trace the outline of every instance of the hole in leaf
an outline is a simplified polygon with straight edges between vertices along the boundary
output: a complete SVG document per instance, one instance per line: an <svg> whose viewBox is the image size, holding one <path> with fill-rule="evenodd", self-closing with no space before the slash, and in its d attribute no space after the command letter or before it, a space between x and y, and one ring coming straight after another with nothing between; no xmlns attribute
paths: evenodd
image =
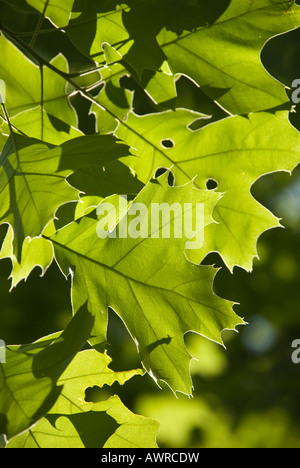
<svg viewBox="0 0 300 468"><path fill-rule="evenodd" d="M88 402L94 402L94 403L102 401L106 401L111 396L111 392L108 386L108 385L105 384L103 388L101 388L98 386L90 387L85 390L85 401Z"/></svg>
<svg viewBox="0 0 300 468"><path fill-rule="evenodd" d="M206 183L206 186L208 190L214 190L218 188L218 182L216 180L212 179L208 179Z"/></svg>
<svg viewBox="0 0 300 468"><path fill-rule="evenodd" d="M166 172L167 172L168 169L166 168L160 167L162 168L157 169L154 177L157 178L164 174Z"/></svg>
<svg viewBox="0 0 300 468"><path fill-rule="evenodd" d="M166 139L161 141L161 145L166 149L169 149L175 147L175 143L170 139Z"/></svg>
<svg viewBox="0 0 300 468"><path fill-rule="evenodd" d="M162 175L168 171L169 171L168 180L168 185L172 187L175 185L175 177L173 173L166 168L162 167L158 169L157 169L154 178L155 176L155 179L159 178Z"/></svg>

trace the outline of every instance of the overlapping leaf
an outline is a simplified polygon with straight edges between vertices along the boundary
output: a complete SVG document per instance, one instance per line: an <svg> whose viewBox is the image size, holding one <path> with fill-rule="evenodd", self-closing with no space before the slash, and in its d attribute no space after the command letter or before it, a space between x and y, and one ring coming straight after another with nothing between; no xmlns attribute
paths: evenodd
<svg viewBox="0 0 300 468"><path fill-rule="evenodd" d="M291 0L238 1L224 2L216 0L209 3L203 1L169 0L162 5L159 0L129 0L119 8L117 2L107 2L100 6L96 1L87 7L86 2L77 2L73 19L70 23L67 32L78 48L98 61L103 58L101 44L106 42L115 47L126 63L141 76L145 69L158 70L167 57L173 73L185 74L190 77L224 108L233 114L243 114L272 108L287 102L284 86L274 80L263 67L260 58L261 49L268 39L278 34L298 27L300 23L299 7Z"/></svg>
<svg viewBox="0 0 300 468"><path fill-rule="evenodd" d="M104 88L102 87L91 108L91 113L94 113L97 118L97 131L101 134L106 134L115 131L118 123L116 119L125 120L132 107L132 94L120 86L120 80L126 73L123 66L119 64L114 64L101 69L101 79L99 84L104 86Z"/></svg>
<svg viewBox="0 0 300 468"><path fill-rule="evenodd" d="M31 146L29 141L16 135L7 142L1 156L0 183L1 204L0 211L0 222L10 224L14 232L13 244L15 257L20 261L23 242L28 237L38 237L47 225L54 217L58 207L65 203L78 200L78 191L70 186L66 181L64 176L57 173L57 168L51 166L53 160L51 156L46 158L50 148L46 144L32 141Z"/></svg>
<svg viewBox="0 0 300 468"><path fill-rule="evenodd" d="M5 434L8 440L26 430L51 409L61 391L61 387L57 386L57 381L74 357L81 349L90 335L94 320L90 314L85 311L77 314L66 329L61 335L49 337L27 346L11 346L6 348L6 363L0 364L0 433Z"/></svg>
<svg viewBox="0 0 300 468"><path fill-rule="evenodd" d="M122 318L137 344L144 367L156 380L164 379L174 391L191 393L191 382L189 372L190 357L184 345L183 336L187 331L192 330L220 343L221 339L221 331L225 328L231 329L243 322L232 312L232 304L219 298L213 293L212 288L215 270L209 267L198 267L186 261L183 251L188 238L174 238L174 215L165 221L165 228L169 225L171 238L164 238L162 234L163 226L156 228L160 238L152 235L153 226L148 225L148 214L144 213L140 221L142 230L146 228L151 237L120 238L119 236L103 239L97 237L98 221L88 216L68 226L51 238L54 245L56 258L67 276L71 268L75 274L73 281L73 303L75 312L85 303L94 315L102 314L104 321L107 307L112 307ZM200 232L204 226L212 222L211 213L214 206L219 197L215 192L195 190L190 182L187 186L173 188L167 185L167 176L163 175L156 183L150 182L135 199L134 203L144 204L148 208L155 203L166 203L170 206L176 203L189 203L195 207L197 203L203 203L205 207L205 214L196 227ZM128 210L127 220L130 228L130 218L133 207Z"/></svg>
<svg viewBox="0 0 300 468"><path fill-rule="evenodd" d="M10 276L12 280L12 288L17 286L22 280L26 280L34 268L38 265L42 270L43 275L51 265L53 258L53 247L51 242L41 237L39 237L32 239L27 238L24 242L22 248L22 253L20 263L17 260L13 252L13 230L10 226L2 246L0 253L0 259L9 258L12 262L12 272Z"/></svg>
<svg viewBox="0 0 300 468"><path fill-rule="evenodd" d="M250 190L255 181L263 175L277 171L292 171L299 161L300 137L299 132L289 124L287 112L280 112L275 115L266 113L251 114L249 118L236 116L207 126L196 132L191 131L188 127L197 116L186 109L177 111L141 117L131 114L125 125L120 125L117 134L134 148L137 157L129 159L128 163L138 173L141 180L145 182L152 176L157 167L172 167L178 185L196 177L195 186L202 189L206 187L206 183L211 179L217 181L219 191L225 194L215 207L214 218L218 223L207 227L204 246L199 250L194 250L187 253L189 259L198 264L211 251L219 251L230 270L236 265L252 270L253 257L257 255L256 245L258 237L266 230L279 225L279 221L252 197ZM173 147L166 148L163 143L170 138Z"/></svg>
<svg viewBox="0 0 300 468"><path fill-rule="evenodd" d="M66 176L70 175L79 168L86 165L97 164L101 166L113 160L128 154L128 148L124 145L118 144L115 138L108 136L87 136L72 140L60 146L51 145L32 139L27 138L14 134L7 143L1 155L0 184L1 203L0 212L0 222L10 224L15 232L13 242L15 254L20 261L22 245L26 237L34 238L39 236L54 217L59 206L69 202L78 200L78 190L70 186L66 180Z"/></svg>
<svg viewBox="0 0 300 468"><path fill-rule="evenodd" d="M81 352L69 363L85 341L102 348L106 340L107 308L112 307L123 320L137 345L143 366L156 381L163 380L175 391L191 394L190 357L182 341L186 332L193 331L220 343L222 329L232 329L244 322L232 311L232 304L216 296L213 291L214 268L195 266L211 251L219 251L230 270L237 264L251 271L258 237L266 230L279 225L279 221L251 196L251 187L262 175L277 171L292 171L299 161L300 136L288 121L287 113L256 113L288 104L284 86L272 78L263 67L260 58L261 49L269 38L300 25L299 7L289 0L214 0L210 2L202 0L107 0L101 1L11 0L19 14L36 18L34 30L16 34L5 28L0 40L1 55L0 78L6 85L6 107L1 115L0 154L0 223L10 224L0 258L11 257L13 264L13 286L27 277L37 264L45 271L52 262L54 245L56 259L65 275L72 273L72 296L75 318L63 335L25 347L10 347L7 351L8 363L0 366L0 430L10 438L27 430L8 445L15 447L154 447L157 424L128 412L117 397L95 404L85 402L85 390L91 386L124 382L141 371L115 373L109 369L110 358L93 350ZM189 128L192 121L206 116L183 110L139 117L132 112L132 95L119 81L126 74L132 76L157 104L176 97L175 80L180 73L188 76L229 113L250 116L229 118L194 132ZM171 235L169 239L153 236L149 228L149 211L132 220L136 213L130 201L135 196L134 202L149 207L156 203L205 205L205 216L192 239ZM92 70L70 75L67 59L61 53L49 63L36 45L39 34L56 33L63 28L76 47L99 65ZM78 118L68 99L76 92L91 102L90 112L96 116L97 131L102 134L114 133L131 147L132 157L128 158L129 149L109 136L79 137ZM69 224L57 233L53 220L59 207L78 199L79 190L87 193L75 210L75 221L60 219L60 227ZM113 207L108 215L110 237L98 239L99 222L91 211L100 201ZM172 168L178 186L168 187L166 175L149 183L159 167ZM178 220L175 215L154 233L161 234L168 227L171 233ZM123 225L138 235L125 238L114 236ZM205 190L208 180L216 181L219 192ZM186 243L202 237L202 244L190 250ZM114 194L129 194L128 203ZM39 140L21 137L22 132ZM114 209L120 219L114 221Z"/></svg>
<svg viewBox="0 0 300 468"><path fill-rule="evenodd" d="M165 55L159 46L155 36L165 26L179 31L185 30L192 30L198 26L205 25L202 12L196 2L189 0L165 0L163 4L158 0L129 0L125 2L114 1L106 1L100 4L94 1L88 7L84 0L79 0L74 6L71 20L66 31L79 49L97 59L104 55L100 44L107 42L117 48L118 53L125 57L126 62L141 76L144 69L159 70L165 59ZM83 41L79 41L80 35L84 36Z"/></svg>
<svg viewBox="0 0 300 468"><path fill-rule="evenodd" d="M70 15L73 6L74 0L64 0L63 4L60 0L26 0L28 4L34 8L41 13L43 17L47 17L55 24L59 27L62 27L67 25Z"/></svg>
<svg viewBox="0 0 300 468"><path fill-rule="evenodd" d="M20 130L26 133L30 129L30 136L56 144L60 144L69 139L80 135L79 131L74 129L77 127L77 116L70 104L66 92L66 82L64 78L53 71L50 68L35 64L23 55L19 49L3 36L0 39L1 58L0 67L0 78L5 82L6 88L6 107L13 124ZM54 117L65 124L68 130L63 132L54 132L53 127L49 121L49 115ZM51 61L53 65L65 72L68 72L68 65L66 60L61 54Z"/></svg>
<svg viewBox="0 0 300 468"><path fill-rule="evenodd" d="M156 435L158 428L157 422L132 413L125 407L117 396L112 397L108 400L98 403L86 403L85 398L85 393L88 388L96 385L101 388L105 385L111 385L116 381L122 385L135 375L140 375L144 372L139 370L122 372L117 373L109 369L110 359L106 354L100 354L93 350L79 352L57 383L63 387L59 397L55 404L45 417L34 427L29 431L18 437L9 444L7 448L90 448L113 447L135 448L156 447Z"/></svg>
<svg viewBox="0 0 300 468"><path fill-rule="evenodd" d="M185 32L179 37L173 33L163 31L158 40L169 61L170 66L173 73L184 73L196 82L211 97L232 114L244 114L273 108L288 102L284 86L272 78L263 67L260 57L262 47L271 37L300 26L300 8L291 0L284 1L280 0L232 0L222 15L216 21L210 22L204 27L191 33Z"/></svg>
<svg viewBox="0 0 300 468"><path fill-rule="evenodd" d="M101 78L100 82L103 86L94 101L91 107L91 111L97 118L97 122L96 126L99 133L104 134L112 132L116 130L119 121L125 120L132 109L132 93L121 86L120 82L121 78L129 74L121 63L113 63L101 69ZM176 98L177 94L175 83L175 78L169 70L167 63L165 63L163 69L158 72L149 74L141 83L145 91L155 103L160 103L171 100Z"/></svg>

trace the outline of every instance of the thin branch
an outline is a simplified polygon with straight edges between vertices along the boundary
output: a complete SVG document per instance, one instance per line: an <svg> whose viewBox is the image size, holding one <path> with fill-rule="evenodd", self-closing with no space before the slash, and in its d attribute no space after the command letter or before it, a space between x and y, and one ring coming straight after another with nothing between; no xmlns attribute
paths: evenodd
<svg viewBox="0 0 300 468"><path fill-rule="evenodd" d="M40 16L34 33L29 44L29 47L34 47L38 34L40 31L40 29L45 18L46 11L48 7L49 3L49 0L46 0L42 14Z"/></svg>
<svg viewBox="0 0 300 468"><path fill-rule="evenodd" d="M69 74L61 71L42 57L21 40L15 38L14 34L8 31L3 27L2 29L5 34L6 35L18 43L20 47L21 47L29 53L41 64L43 64L57 74L62 77L87 99L94 104L103 109L123 126L128 130L135 134L142 139L165 157L172 165L176 165L176 162L171 159L162 149L150 141L146 139L143 135L139 134L135 129L130 127L126 122L120 119L115 115L113 111L99 103L94 97L94 96L86 91L81 87L77 83L71 79ZM180 167L181 172L187 177L189 177L187 173ZM196 182L195 184L196 188L197 186Z"/></svg>
<svg viewBox="0 0 300 468"><path fill-rule="evenodd" d="M19 155L17 145L15 138L15 135L12 124L11 124L10 120L6 107L4 103L1 103L2 108L5 116L6 121L8 125L12 141L16 156L17 156L18 161L19 163Z"/></svg>
<svg viewBox="0 0 300 468"><path fill-rule="evenodd" d="M28 135L26 134L21 130L13 124L11 122L11 125L14 131L21 134L23 136L28 137ZM0 117L3 121L7 123L7 118L3 115L0 113Z"/></svg>
<svg viewBox="0 0 300 468"><path fill-rule="evenodd" d="M40 64L40 68L41 86L41 126L41 139L43 142L44 138L44 79L43 66L44 65Z"/></svg>

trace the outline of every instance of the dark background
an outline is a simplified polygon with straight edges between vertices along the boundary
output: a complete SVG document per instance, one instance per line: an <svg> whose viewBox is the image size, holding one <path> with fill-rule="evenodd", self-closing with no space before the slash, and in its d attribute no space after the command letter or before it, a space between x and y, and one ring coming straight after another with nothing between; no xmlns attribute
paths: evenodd
<svg viewBox="0 0 300 468"><path fill-rule="evenodd" d="M300 167L291 175L284 173L265 176L256 183L252 190L254 196L280 218L285 228L268 231L262 235L258 243L260 261L255 260L254 272L250 274L236 267L232 276L224 266L215 280L215 292L222 297L240 303L235 308L238 315L244 317L249 325L239 328L239 333L223 332L226 349L195 334L186 336L186 343L190 351L199 361L194 361L191 368L195 388L193 400L179 394L177 399L165 385L161 391L148 376L135 378L123 387L117 385L112 388L96 389L87 392L87 399L105 399L112 393L118 393L129 408L146 416L157 418L162 425L158 440L160 447L300 447L300 366L292 362L292 342L300 336ZM71 317L70 282L66 281L54 263L43 278L39 277L40 270L36 268L27 281L9 293L10 260L2 260L0 264L0 337L8 344L27 343L64 328ZM270 74L290 88L293 79L300 78L299 48L300 44L300 29L270 40L262 51L262 62ZM113 358L112 368L118 370L140 367L136 349L125 328L114 312L109 311L108 352ZM213 114L215 119L224 117L223 112L190 81L183 77L177 83L178 97L176 106ZM125 80L124 85L136 90L134 104L136 113L158 112L175 104L173 102L156 107L140 88L131 80ZM73 48L60 36L50 42L45 34L36 46L44 55L53 56L56 50L64 48L71 57ZM75 104L81 114L80 127L87 133L93 133L94 123L92 118L86 118L87 103L76 97ZM28 30L28 26L6 11L5 21L13 23L13 28ZM290 117L292 124L300 130L300 105ZM220 258L213 254L206 262L222 266ZM0 243L7 229L3 225L0 229ZM34 23L37 18L33 15L27 21ZM86 61L80 57L78 68Z"/></svg>

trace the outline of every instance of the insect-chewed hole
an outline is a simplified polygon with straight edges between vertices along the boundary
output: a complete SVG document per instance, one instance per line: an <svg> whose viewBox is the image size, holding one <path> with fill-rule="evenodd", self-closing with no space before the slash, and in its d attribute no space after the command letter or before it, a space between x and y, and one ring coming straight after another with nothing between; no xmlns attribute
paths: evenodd
<svg viewBox="0 0 300 468"><path fill-rule="evenodd" d="M86 402L90 402L97 403L95 402L105 401L110 397L110 393L109 388L107 384L105 384L103 388L101 388L97 386L87 388L85 392L85 400Z"/></svg>
<svg viewBox="0 0 300 468"><path fill-rule="evenodd" d="M166 139L161 141L161 145L166 149L174 148L175 146L175 144L173 140L169 139Z"/></svg>
<svg viewBox="0 0 300 468"><path fill-rule="evenodd" d="M218 188L218 182L216 180L212 179L208 179L206 183L206 186L208 190L214 190Z"/></svg>
<svg viewBox="0 0 300 468"><path fill-rule="evenodd" d="M175 179L174 175L169 169L162 167L157 169L154 178L155 176L155 179L159 178L161 176L165 173L169 171L168 178L168 185L172 187L175 185Z"/></svg>

